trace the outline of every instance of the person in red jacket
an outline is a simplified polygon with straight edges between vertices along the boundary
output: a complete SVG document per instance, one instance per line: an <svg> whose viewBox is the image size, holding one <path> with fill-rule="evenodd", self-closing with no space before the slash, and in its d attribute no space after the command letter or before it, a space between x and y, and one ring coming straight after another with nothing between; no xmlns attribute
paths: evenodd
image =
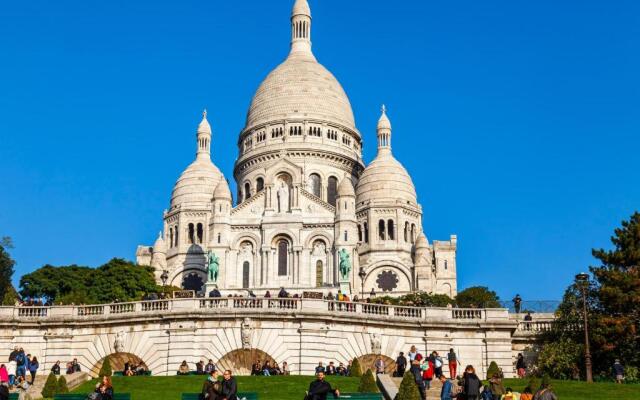
<svg viewBox="0 0 640 400"><path fill-rule="evenodd" d="M433 362L432 362L430 358L427 358L423 364L423 371L422 375L426 390L429 390L431 382L433 379L435 371L435 367ZM424 366L426 363L426 367Z"/></svg>

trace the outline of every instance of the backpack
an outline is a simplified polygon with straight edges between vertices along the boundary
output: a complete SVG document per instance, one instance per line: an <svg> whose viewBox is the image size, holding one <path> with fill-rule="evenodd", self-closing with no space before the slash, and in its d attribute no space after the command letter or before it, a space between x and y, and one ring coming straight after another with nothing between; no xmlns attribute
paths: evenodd
<svg viewBox="0 0 640 400"><path fill-rule="evenodd" d="M493 400L493 395L491 391L487 389L482 392L481 397L482 400Z"/></svg>
<svg viewBox="0 0 640 400"><path fill-rule="evenodd" d="M16 356L16 362L18 366L23 366L25 363L25 358L24 354L20 353Z"/></svg>

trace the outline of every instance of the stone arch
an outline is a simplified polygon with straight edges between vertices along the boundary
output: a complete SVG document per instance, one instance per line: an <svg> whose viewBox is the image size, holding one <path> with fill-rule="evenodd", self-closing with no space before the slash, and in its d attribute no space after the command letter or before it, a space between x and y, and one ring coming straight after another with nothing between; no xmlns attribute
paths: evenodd
<svg viewBox="0 0 640 400"><path fill-rule="evenodd" d="M317 240L322 240L326 243L327 249L331 249L333 246L333 239L326 232L317 230L319 231L313 231L308 235L306 241L305 239L304 247L308 249L312 249L313 243Z"/></svg>
<svg viewBox="0 0 640 400"><path fill-rule="evenodd" d="M258 349L235 349L237 350L230 351L218 360L217 365L218 370L223 371L229 369L236 375L250 375L251 371L251 365L257 361L260 361L261 365L267 360L272 364L275 362L275 359L267 353Z"/></svg>
<svg viewBox="0 0 640 400"><path fill-rule="evenodd" d="M183 287L183 281L186 279L196 279L194 278L188 278L192 275L198 277L202 282L202 283L206 282L206 272L202 268L198 268L193 266L184 266L175 270L171 275L168 281L170 285L179 287ZM190 288L197 291L201 290L201 288L197 289Z"/></svg>
<svg viewBox="0 0 640 400"><path fill-rule="evenodd" d="M261 241L258 235L250 232L243 232L234 238L231 244L231 249L236 250L240 250L240 246L242 242L247 241L251 242L255 249L259 249L259 245Z"/></svg>
<svg viewBox="0 0 640 400"><path fill-rule="evenodd" d="M277 231L264 242L267 243L274 248L277 244L277 240L281 238L285 238L285 239L289 240L291 246L299 246L298 236L294 234L291 230L287 229L281 229Z"/></svg>
<svg viewBox="0 0 640 400"><path fill-rule="evenodd" d="M391 358L385 355L367 354L357 357L363 371L361 372L366 373L367 369L371 369L375 376L375 363L378 357L381 357L385 364L385 373L391 375L396 369L396 365L395 361Z"/></svg>
<svg viewBox="0 0 640 400"><path fill-rule="evenodd" d="M130 363L132 365L138 365L142 363L146 370L149 370L147 364L138 356L134 354L125 352L119 352L110 354L96 362L93 366L90 371L90 375L97 376L105 361L109 360L113 371L123 371L126 362Z"/></svg>

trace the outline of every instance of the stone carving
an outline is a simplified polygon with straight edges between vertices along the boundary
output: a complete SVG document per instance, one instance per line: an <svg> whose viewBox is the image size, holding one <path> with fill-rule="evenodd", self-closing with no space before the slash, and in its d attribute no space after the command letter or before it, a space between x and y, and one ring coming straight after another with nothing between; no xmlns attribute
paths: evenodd
<svg viewBox="0 0 640 400"><path fill-rule="evenodd" d="M117 332L116 337L114 343L114 348L117 353L124 352L124 345L126 336L126 332L124 331L121 331Z"/></svg>
<svg viewBox="0 0 640 400"><path fill-rule="evenodd" d="M278 207L278 212L285 213L289 211L289 190L288 186L285 182L281 182L281 186L277 189Z"/></svg>
<svg viewBox="0 0 640 400"><path fill-rule="evenodd" d="M326 248L324 242L320 241L316 241L313 248L312 255L317 256L322 256L326 255Z"/></svg>
<svg viewBox="0 0 640 400"><path fill-rule="evenodd" d="M371 350L373 354L381 354L381 350L382 346L381 341L381 335L377 333L373 333L370 337L371 343Z"/></svg>
<svg viewBox="0 0 640 400"><path fill-rule="evenodd" d="M219 259L211 249L207 254L207 283L216 283L218 279L219 271Z"/></svg>
<svg viewBox="0 0 640 400"><path fill-rule="evenodd" d="M251 256L253 253L253 247L251 243L247 242L243 242L243 243L240 250L242 255L246 257Z"/></svg>
<svg viewBox="0 0 640 400"><path fill-rule="evenodd" d="M350 257L346 250L344 248L340 250L339 255L339 268L342 280L348 280L349 274L351 270L351 266Z"/></svg>
<svg viewBox="0 0 640 400"><path fill-rule="evenodd" d="M249 318L244 318L244 319L241 325L241 334L242 348L245 349L250 349L251 347L252 326L251 321Z"/></svg>
<svg viewBox="0 0 640 400"><path fill-rule="evenodd" d="M386 292L391 291L397 287L399 280L396 274L392 271L384 271L378 275L377 280L378 288L379 288Z"/></svg>

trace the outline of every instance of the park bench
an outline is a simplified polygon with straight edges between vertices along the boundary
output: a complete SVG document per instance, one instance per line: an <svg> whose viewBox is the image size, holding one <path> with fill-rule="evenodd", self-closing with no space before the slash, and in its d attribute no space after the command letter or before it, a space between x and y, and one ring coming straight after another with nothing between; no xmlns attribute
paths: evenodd
<svg viewBox="0 0 640 400"><path fill-rule="evenodd" d="M239 392L238 391L237 396L239 400L258 400L258 394L254 392ZM199 398L199 393L182 393L181 400L198 400Z"/></svg>
<svg viewBox="0 0 640 400"><path fill-rule="evenodd" d="M383 400L383 395L380 393L340 393L340 399L364 400Z"/></svg>
<svg viewBox="0 0 640 400"><path fill-rule="evenodd" d="M10 393L8 399L11 400L18 400L19 398L19 393L15 392L14 393Z"/></svg>
<svg viewBox="0 0 640 400"><path fill-rule="evenodd" d="M88 397L86 393L68 393L66 394L55 394L53 400L84 400ZM115 393L112 400L131 400L131 396L130 393Z"/></svg>

